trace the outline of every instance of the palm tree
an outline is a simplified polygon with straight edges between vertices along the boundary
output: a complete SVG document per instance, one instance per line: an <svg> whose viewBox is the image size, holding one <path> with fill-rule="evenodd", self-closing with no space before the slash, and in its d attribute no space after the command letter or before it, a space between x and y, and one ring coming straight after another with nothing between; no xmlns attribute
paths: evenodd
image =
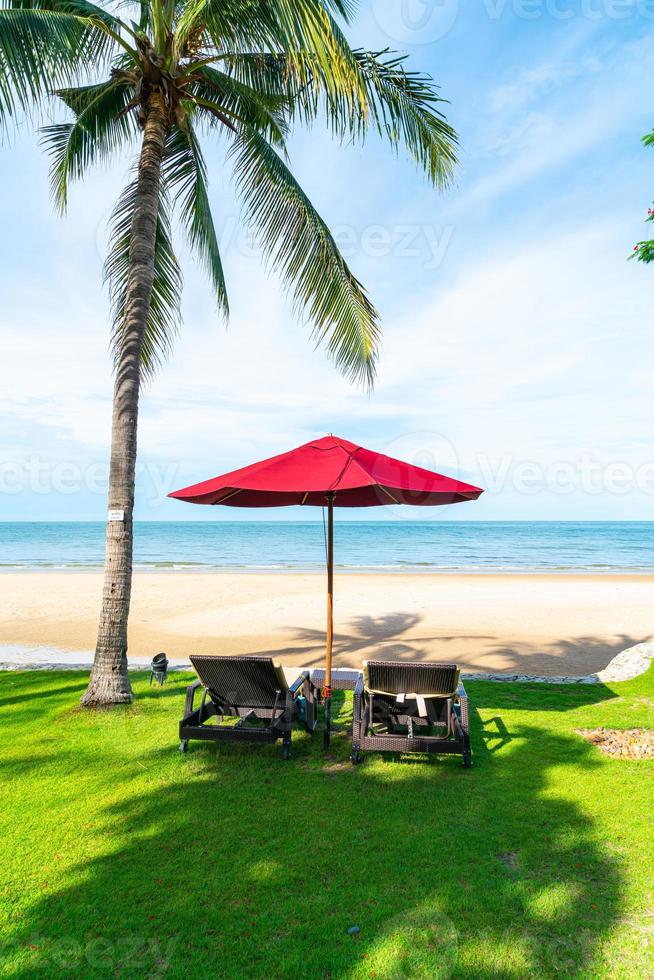
<svg viewBox="0 0 654 980"><path fill-rule="evenodd" d="M40 122L53 105L66 106L69 120L42 126L42 139L51 158L52 195L59 210L65 211L70 183L125 148L138 149L134 171L113 212L106 276L112 301L115 371L105 573L95 661L83 704L118 703L132 699L127 669L127 626L131 586L135 470L139 392L169 350L180 319L181 274L170 237L175 217L208 275L222 315L228 315L227 293L207 188L207 172L198 133L224 139L247 221L255 227L267 258L280 273L298 308L312 324L315 338L348 377L372 385L380 331L377 312L340 253L329 230L288 168L286 140L290 126L323 118L337 139L359 141L374 130L396 148L403 145L436 187L448 185L456 162L456 135L441 111L442 99L430 76L406 70L404 59L388 51L374 52L350 48L341 28L355 12L356 0L152 0L97 6L87 0L0 0L0 112L5 123L26 113Z"/></svg>

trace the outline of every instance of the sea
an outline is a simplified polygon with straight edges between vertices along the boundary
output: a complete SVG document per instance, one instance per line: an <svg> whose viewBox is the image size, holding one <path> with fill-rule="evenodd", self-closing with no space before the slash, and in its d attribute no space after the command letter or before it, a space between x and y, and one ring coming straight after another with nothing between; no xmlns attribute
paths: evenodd
<svg viewBox="0 0 654 980"><path fill-rule="evenodd" d="M654 522L498 522L399 520L391 521L340 521L335 519L335 566L348 571L448 573L654 573ZM135 525L134 565L137 569L155 571L272 571L321 570L325 564L325 533L321 521L223 521L141 522ZM103 522L0 522L0 571L31 570L92 570L102 567L104 542Z"/></svg>

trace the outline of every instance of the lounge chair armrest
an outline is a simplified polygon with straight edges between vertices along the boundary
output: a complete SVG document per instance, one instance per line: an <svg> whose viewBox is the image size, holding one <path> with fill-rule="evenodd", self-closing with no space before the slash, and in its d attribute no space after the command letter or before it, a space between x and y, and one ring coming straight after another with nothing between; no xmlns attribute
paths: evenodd
<svg viewBox="0 0 654 980"><path fill-rule="evenodd" d="M469 712L468 697L463 683L460 679L454 701L459 704L460 712L460 719L463 730L468 734L470 729L469 724Z"/></svg>
<svg viewBox="0 0 654 980"><path fill-rule="evenodd" d="M365 729L362 725L362 720L365 708L365 690L363 674L360 672L355 683L353 698L353 737L355 748L358 747L358 740L365 735Z"/></svg>
<svg viewBox="0 0 654 980"><path fill-rule="evenodd" d="M363 674L360 673L355 684L353 699L353 722L354 728L360 727L364 712L365 700L365 690ZM362 729L360 733L361 735L365 734L365 730Z"/></svg>
<svg viewBox="0 0 654 980"><path fill-rule="evenodd" d="M198 689L202 687L202 683L198 680L187 687L186 692L185 708L184 711L185 717L192 713L193 709L193 704L195 693Z"/></svg>
<svg viewBox="0 0 654 980"><path fill-rule="evenodd" d="M292 697L296 697L304 686L307 681L310 681L310 672L306 669L298 676L289 689L289 693Z"/></svg>

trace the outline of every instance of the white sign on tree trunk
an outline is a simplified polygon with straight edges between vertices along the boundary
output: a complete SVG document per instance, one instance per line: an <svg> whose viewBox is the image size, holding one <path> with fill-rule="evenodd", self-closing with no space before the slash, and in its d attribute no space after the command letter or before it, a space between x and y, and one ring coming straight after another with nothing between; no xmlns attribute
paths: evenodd
<svg viewBox="0 0 654 980"><path fill-rule="evenodd" d="M120 509L114 510L109 510L108 515L108 521L124 521L124 510Z"/></svg>

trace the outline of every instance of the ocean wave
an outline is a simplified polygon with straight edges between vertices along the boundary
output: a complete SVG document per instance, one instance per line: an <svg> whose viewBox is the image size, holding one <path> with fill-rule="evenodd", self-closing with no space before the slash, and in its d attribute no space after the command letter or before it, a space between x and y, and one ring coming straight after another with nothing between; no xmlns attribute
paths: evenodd
<svg viewBox="0 0 654 980"><path fill-rule="evenodd" d="M424 562L416 563L401 562L397 563L335 563L335 569L340 573L411 574L511 574L515 575L556 574L636 574L649 575L654 574L654 566L642 565L622 565L603 563L594 563L586 565L556 564L440 564ZM279 574L295 572L323 573L325 569L324 563L308 562L266 564L249 563L169 562L134 562L134 572L167 573L204 573ZM103 569L102 563L84 562L15 562L0 564L0 574L36 572L85 572L101 573Z"/></svg>

